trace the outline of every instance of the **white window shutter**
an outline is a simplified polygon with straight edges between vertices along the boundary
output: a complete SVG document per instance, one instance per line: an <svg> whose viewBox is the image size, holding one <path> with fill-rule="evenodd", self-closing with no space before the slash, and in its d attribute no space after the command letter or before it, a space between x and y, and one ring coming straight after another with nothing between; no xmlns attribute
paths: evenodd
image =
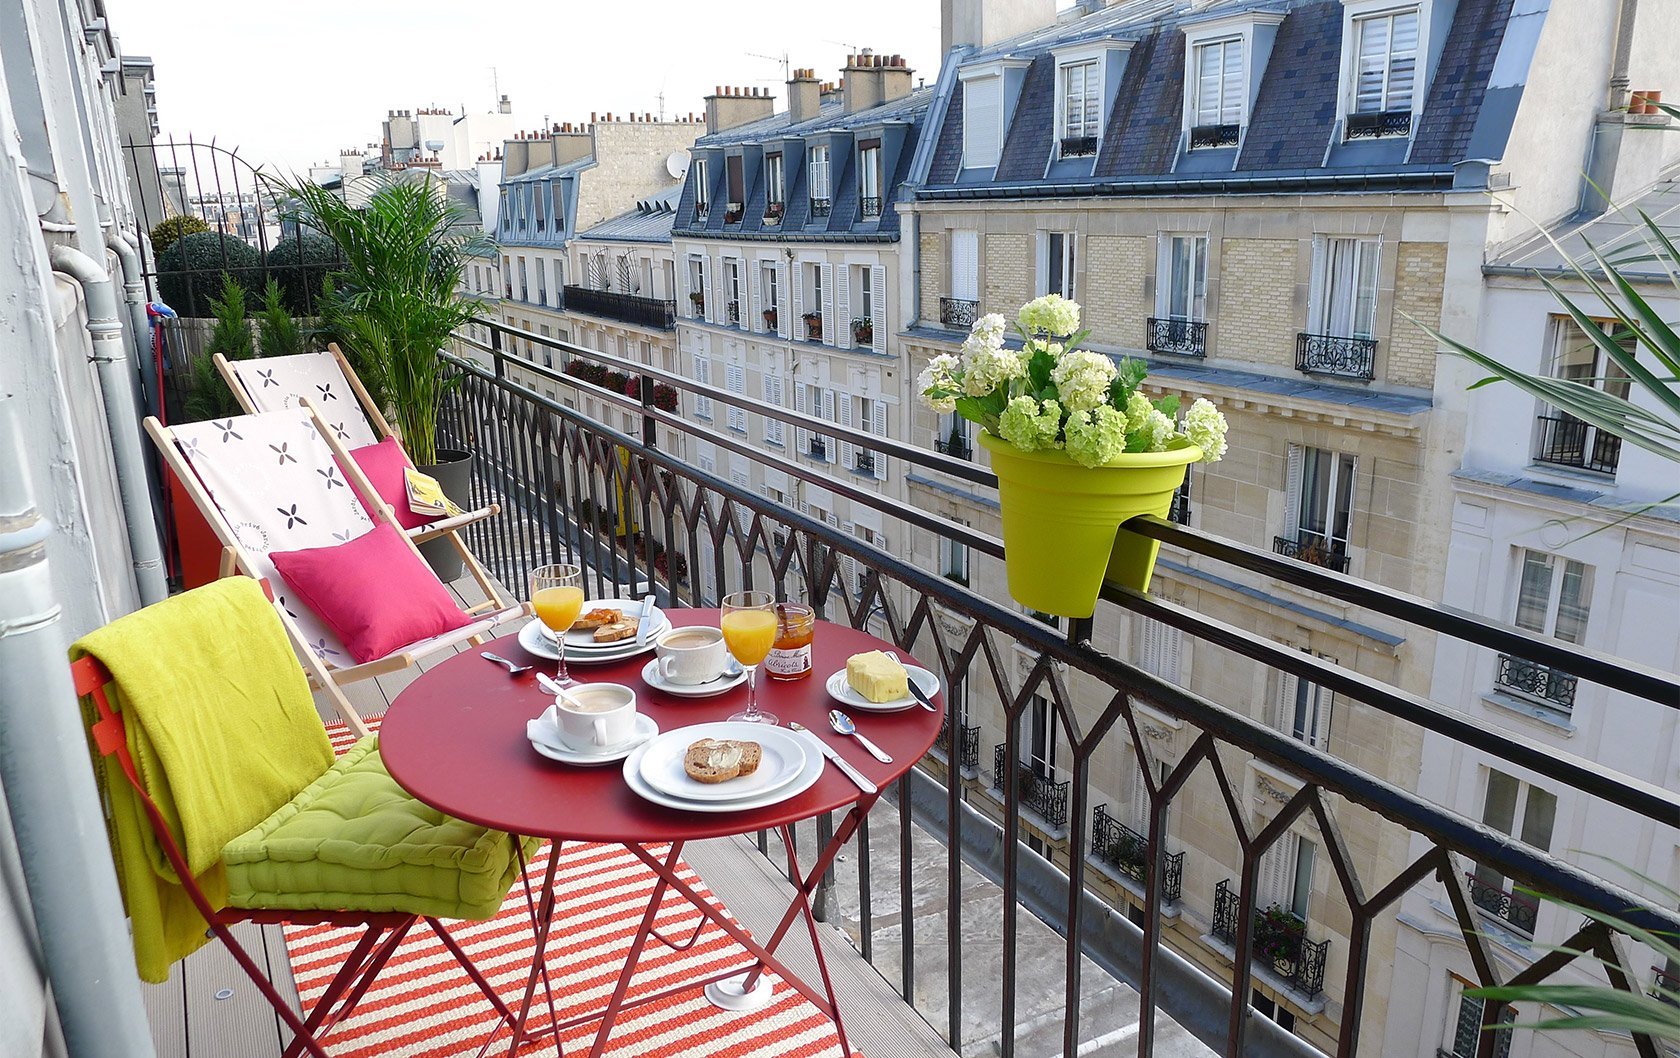
<svg viewBox="0 0 1680 1058"><path fill-rule="evenodd" d="M731 393L744 394L745 390L744 379L744 368L739 365L731 364L726 366L726 387ZM732 404L728 410L728 424L731 429L745 431L747 422L746 410Z"/></svg>
<svg viewBox="0 0 1680 1058"><path fill-rule="evenodd" d="M1274 905L1289 906L1292 900L1294 867L1298 837L1291 833L1286 833L1262 856L1259 866L1257 890L1256 910L1263 910Z"/></svg>
<svg viewBox="0 0 1680 1058"><path fill-rule="evenodd" d="M827 422L834 422L836 418L836 395L833 389L823 389L821 393L821 408L820 417ZM837 453L836 438L829 435L826 439L826 460L831 463L836 461Z"/></svg>
<svg viewBox="0 0 1680 1058"><path fill-rule="evenodd" d="M825 343L833 345L838 343L838 333L840 329L834 310L834 269L832 264L823 263L820 267L822 301L820 307L823 323L823 339Z"/></svg>
<svg viewBox="0 0 1680 1058"><path fill-rule="evenodd" d="M888 436L887 423L887 406L885 401L877 399L873 401L871 420L871 427L874 434L883 438ZM874 475L877 480L887 480L887 456L884 452L876 451L874 465Z"/></svg>
<svg viewBox="0 0 1680 1058"><path fill-rule="evenodd" d="M1127 757L1130 764L1131 780L1127 808L1127 813L1134 830L1147 838L1149 831L1150 800L1144 773L1144 765L1138 762L1135 753L1127 752Z"/></svg>
<svg viewBox="0 0 1680 1058"><path fill-rule="evenodd" d="M885 306L885 267L880 265L871 266L871 302L870 310L873 323L872 332L873 339L872 346L875 352L884 354L888 327Z"/></svg>
<svg viewBox="0 0 1680 1058"><path fill-rule="evenodd" d="M978 252L979 234L975 231L954 231L951 236L952 273L950 287L950 297L961 300L978 301Z"/></svg>
<svg viewBox="0 0 1680 1058"><path fill-rule="evenodd" d="M709 385L709 362L704 355L696 353L693 357L694 377L696 382L702 386ZM713 416L711 397L701 394L696 394L695 401L695 415L709 419Z"/></svg>
<svg viewBox="0 0 1680 1058"><path fill-rule="evenodd" d="M802 417L810 415L807 396L807 386L795 378L792 383L795 394L795 409L797 414ZM794 432L796 449L802 453L808 451L811 432L803 426L797 424ZM803 502L800 507L803 511Z"/></svg>
<svg viewBox="0 0 1680 1058"><path fill-rule="evenodd" d="M805 266L801 264L795 267L790 295L790 302L792 309L788 327L782 331L784 338L793 332L805 337L804 327L802 318L806 310L804 306L804 293L802 280L805 273ZM787 277L785 272L783 278L785 283ZM796 325L799 330L791 330Z"/></svg>
<svg viewBox="0 0 1680 1058"><path fill-rule="evenodd" d="M677 289L674 293L674 299L679 307L679 311L683 311L685 306L689 305L688 270L685 263L684 267L675 269Z"/></svg>
<svg viewBox="0 0 1680 1058"><path fill-rule="evenodd" d="M1302 470L1304 451L1303 446L1291 444L1288 449L1286 472L1284 512L1282 535L1291 540L1296 539L1299 528Z"/></svg>
<svg viewBox="0 0 1680 1058"><path fill-rule="evenodd" d="M845 587L848 592L855 594L860 591L860 585L859 564L856 558L842 553L839 557L839 564L844 581ZM854 523L850 522L844 522L841 527L843 532L849 535L857 535Z"/></svg>
<svg viewBox="0 0 1680 1058"><path fill-rule="evenodd" d="M839 416L838 421L840 426L849 429L854 427L853 398L850 394L839 394L837 398ZM856 466L856 447L850 440L839 438L839 462L843 469L850 470Z"/></svg>
<svg viewBox="0 0 1680 1058"><path fill-rule="evenodd" d="M964 84L964 133L963 168L989 168L998 165L1002 143L1002 79L998 77L987 77L969 81Z"/></svg>
<svg viewBox="0 0 1680 1058"><path fill-rule="evenodd" d="M851 311L849 281L850 265L841 265L837 271L836 280L836 312L833 329L835 345L841 348L851 348Z"/></svg>
<svg viewBox="0 0 1680 1058"><path fill-rule="evenodd" d="M1035 296L1042 297L1048 292L1048 286L1050 266L1049 234L1044 231L1038 231L1036 240Z"/></svg>
<svg viewBox="0 0 1680 1058"><path fill-rule="evenodd" d="M777 332L781 338L788 338L794 333L793 328L799 313L797 296L790 297L789 270L787 262L777 262L774 267L779 302L777 316Z"/></svg>
<svg viewBox="0 0 1680 1058"><path fill-rule="evenodd" d="M1327 688L1321 686L1315 689L1318 697L1313 734L1313 745L1320 749L1328 749L1335 695Z"/></svg>
<svg viewBox="0 0 1680 1058"><path fill-rule="evenodd" d="M1328 304L1329 300L1327 286L1327 240L1321 237L1314 240L1310 275L1308 317L1307 327L1310 333L1325 333L1327 329Z"/></svg>
<svg viewBox="0 0 1680 1058"><path fill-rule="evenodd" d="M746 328L755 332L764 330L762 312L765 306L762 300L760 269L755 261L749 270L750 311L751 315Z"/></svg>
<svg viewBox="0 0 1680 1058"><path fill-rule="evenodd" d="M1299 686L1299 677L1280 670L1276 672L1276 692L1274 705L1276 729L1284 733L1293 735L1295 701Z"/></svg>

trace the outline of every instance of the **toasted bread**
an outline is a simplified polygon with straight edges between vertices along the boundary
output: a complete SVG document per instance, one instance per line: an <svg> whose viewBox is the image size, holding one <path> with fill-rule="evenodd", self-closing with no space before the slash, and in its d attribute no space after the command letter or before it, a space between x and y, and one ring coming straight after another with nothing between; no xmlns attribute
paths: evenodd
<svg viewBox="0 0 1680 1058"><path fill-rule="evenodd" d="M596 608L581 615L571 627L571 631L592 631L622 620L623 616L621 610L606 608Z"/></svg>
<svg viewBox="0 0 1680 1058"><path fill-rule="evenodd" d="M743 777L753 774L757 769L762 761L762 748L757 742L749 741L732 741L732 745L740 749L742 756L739 772L739 777Z"/></svg>
<svg viewBox="0 0 1680 1058"><path fill-rule="evenodd" d="M612 623L596 628L592 636L593 641L597 643L610 643L633 637L637 634L640 622L638 618L631 617L621 619Z"/></svg>
<svg viewBox="0 0 1680 1058"><path fill-rule="evenodd" d="M685 755L684 764L685 772L699 783L716 784L753 774L762 762L762 750L759 744L751 741L717 740L706 738L692 744Z"/></svg>

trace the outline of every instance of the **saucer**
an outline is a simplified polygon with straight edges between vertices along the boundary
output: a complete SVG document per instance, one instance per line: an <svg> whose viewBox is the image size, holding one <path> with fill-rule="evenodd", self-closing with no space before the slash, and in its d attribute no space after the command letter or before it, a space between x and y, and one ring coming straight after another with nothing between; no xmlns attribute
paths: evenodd
<svg viewBox="0 0 1680 1058"><path fill-rule="evenodd" d="M660 729L652 718L639 712L634 720L635 732L630 738L612 746L585 751L575 750L561 744L556 734L554 742L540 741L528 738L532 746L539 754L558 762L582 766L591 766L612 763L625 759L636 749L658 734ZM540 718L527 723L536 725Z"/></svg>
<svg viewBox="0 0 1680 1058"><path fill-rule="evenodd" d="M701 684L677 684L666 681L659 671L659 659L655 658L647 663L641 671L641 679L652 689L675 696L690 697L708 697L725 692L744 683L746 679L745 669L740 670L733 677L726 676Z"/></svg>

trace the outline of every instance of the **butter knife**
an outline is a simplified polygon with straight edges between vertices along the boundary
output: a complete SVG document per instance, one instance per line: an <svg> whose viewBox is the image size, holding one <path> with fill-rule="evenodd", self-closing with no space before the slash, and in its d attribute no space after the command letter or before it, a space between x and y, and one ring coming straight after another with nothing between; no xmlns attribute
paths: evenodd
<svg viewBox="0 0 1680 1058"><path fill-rule="evenodd" d="M813 732L797 722L788 721L789 728L797 732L810 735L811 741L815 742L825 758L831 762L866 794L876 794L878 790L877 786L861 774L834 749Z"/></svg>
<svg viewBox="0 0 1680 1058"><path fill-rule="evenodd" d="M928 696L919 686L913 676L907 676L907 687L910 693L923 708L932 712L938 712L937 708L931 701ZM888 656L902 664L895 652L888 651Z"/></svg>
<svg viewBox="0 0 1680 1058"><path fill-rule="evenodd" d="M645 645L650 629L650 624L649 620L655 604L655 596L650 593L642 599L636 641L638 647Z"/></svg>

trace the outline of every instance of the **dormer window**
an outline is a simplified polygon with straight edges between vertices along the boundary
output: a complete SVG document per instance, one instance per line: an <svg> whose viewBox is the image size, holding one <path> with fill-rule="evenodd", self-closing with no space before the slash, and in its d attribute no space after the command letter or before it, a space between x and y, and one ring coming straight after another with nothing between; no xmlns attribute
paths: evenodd
<svg viewBox="0 0 1680 1058"><path fill-rule="evenodd" d="M702 158L694 160L691 167L694 181L694 203L696 219L705 219L709 210L709 169L707 161Z"/></svg>
<svg viewBox="0 0 1680 1058"><path fill-rule="evenodd" d="M780 152L766 154L765 162L766 184L766 200L765 221L779 224L785 210L785 190L783 156Z"/></svg>
<svg viewBox="0 0 1680 1058"><path fill-rule="evenodd" d="M995 75L973 78L964 82L964 106L963 121L964 143L962 164L964 168L996 168L1000 158L1003 138L1003 77Z"/></svg>
<svg viewBox="0 0 1680 1058"><path fill-rule="evenodd" d="M1350 25L1353 50L1346 120L1346 139L1355 139L1410 135L1417 96L1420 47L1420 10L1415 7L1354 16Z"/></svg>
<svg viewBox="0 0 1680 1058"><path fill-rule="evenodd" d="M1193 49L1195 98L1189 146L1193 148L1233 146L1239 141L1245 108L1245 66L1243 40L1238 36L1196 44Z"/></svg>
<svg viewBox="0 0 1680 1058"><path fill-rule="evenodd" d="M727 193L725 223L737 223L741 220L744 209L744 182L743 161L741 155L732 155L726 158L726 173Z"/></svg>
<svg viewBox="0 0 1680 1058"><path fill-rule="evenodd" d="M1060 68L1060 112L1061 116L1060 157L1089 157L1096 153L1099 140L1101 115L1100 77L1097 60L1067 64Z"/></svg>
<svg viewBox="0 0 1680 1058"><path fill-rule="evenodd" d="M879 139L861 140L858 149L860 213L863 218L875 218L881 216L883 203L882 196L881 145Z"/></svg>
<svg viewBox="0 0 1680 1058"><path fill-rule="evenodd" d="M811 146L809 153L809 172L808 183L810 203L810 214L814 217L827 217L831 210L830 149L827 145Z"/></svg>

